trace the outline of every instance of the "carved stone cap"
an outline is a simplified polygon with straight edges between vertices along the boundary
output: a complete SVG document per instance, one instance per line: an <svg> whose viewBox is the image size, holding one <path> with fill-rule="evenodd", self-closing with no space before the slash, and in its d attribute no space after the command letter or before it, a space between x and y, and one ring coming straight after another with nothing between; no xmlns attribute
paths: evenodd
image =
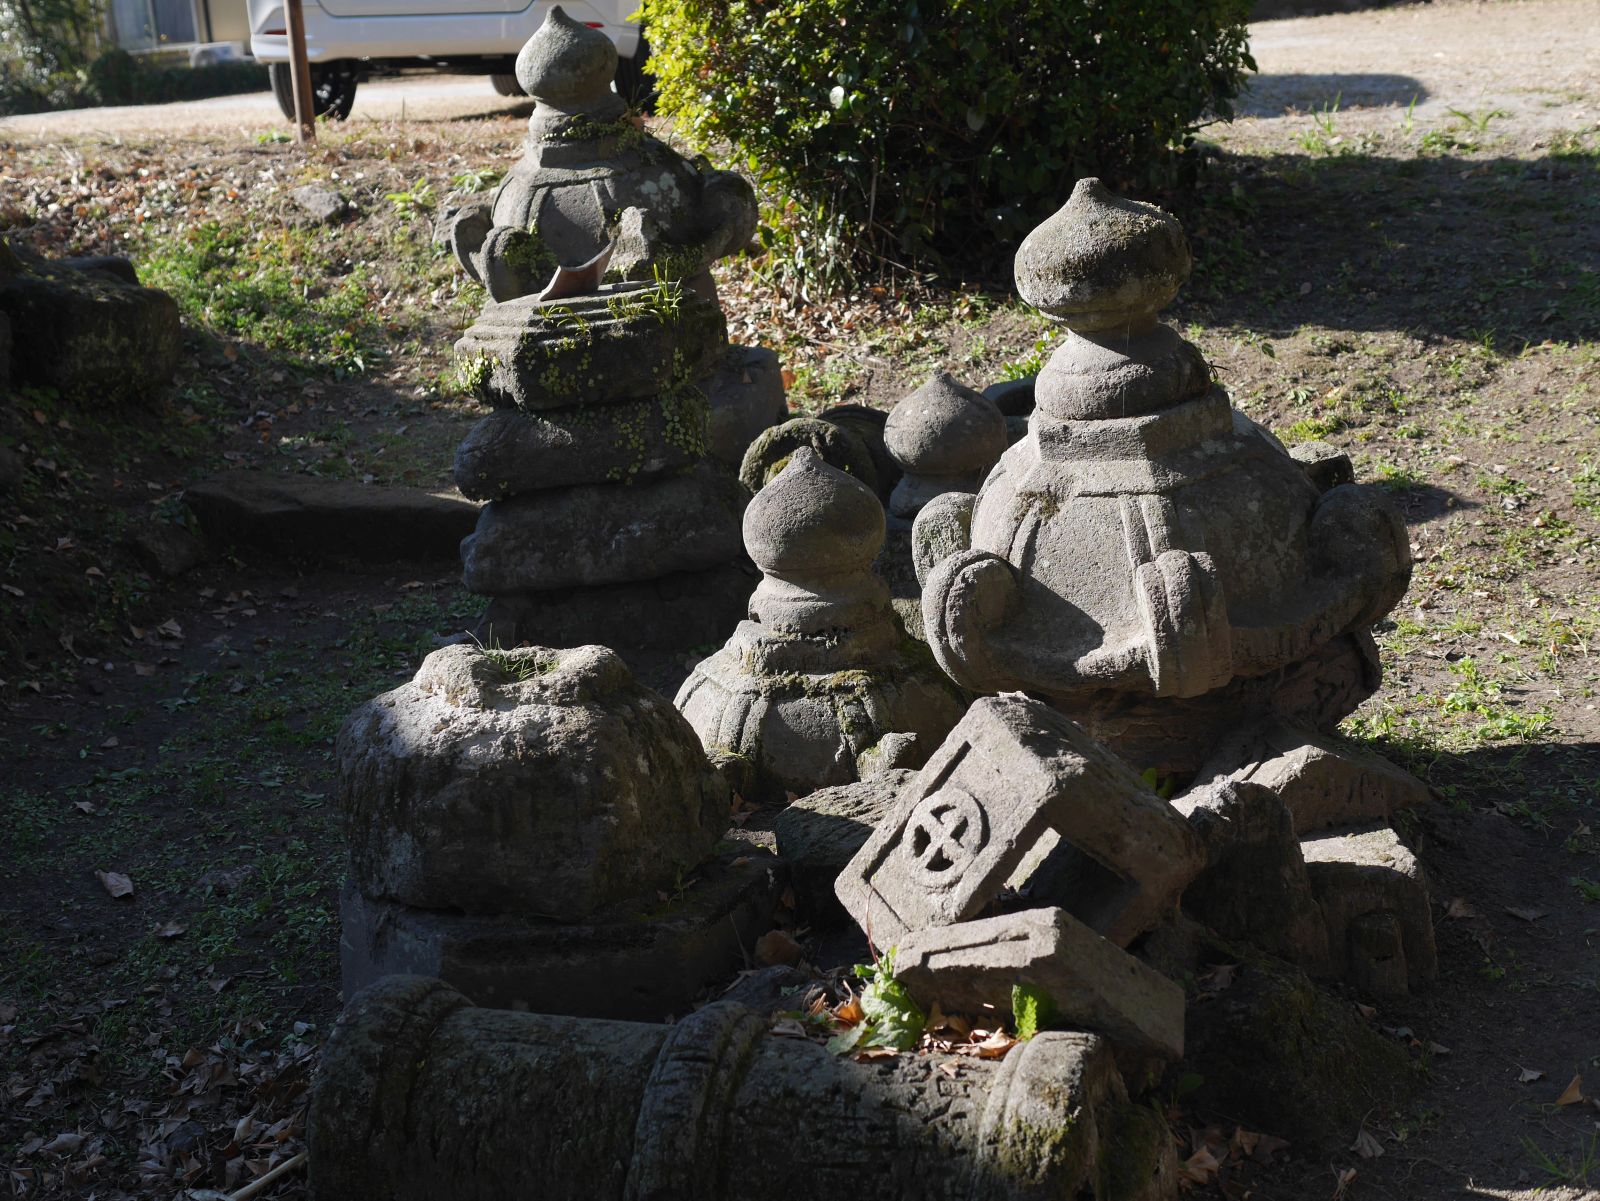
<svg viewBox="0 0 1600 1201"><path fill-rule="evenodd" d="M885 517L880 501L870 488L826 463L810 446L795 450L785 467L754 497L743 518L743 535L747 553L764 574L802 583L854 572L868 573L885 539Z"/></svg>
<svg viewBox="0 0 1600 1201"><path fill-rule="evenodd" d="M1078 181L1067 204L1031 232L1016 252L1014 268L1017 290L1026 301L1080 333L1121 329L1134 333L1150 326L1159 310L1171 301L1190 274L1192 262L1184 232L1176 219L1155 206L1118 197L1094 177Z"/></svg>
<svg viewBox="0 0 1600 1201"><path fill-rule="evenodd" d="M544 22L523 47L516 60L515 73L521 87L539 103L530 126L536 129L550 129L557 118L582 116L600 122L616 120L627 109L624 100L610 89L618 64L618 51L607 34L568 17L559 5L552 8Z"/></svg>
<svg viewBox="0 0 1600 1201"><path fill-rule="evenodd" d="M885 445L892 458L906 472L920 475L951 476L986 471L1007 448L1006 420L994 403L949 375L942 372L898 402L888 417L884 432Z"/></svg>

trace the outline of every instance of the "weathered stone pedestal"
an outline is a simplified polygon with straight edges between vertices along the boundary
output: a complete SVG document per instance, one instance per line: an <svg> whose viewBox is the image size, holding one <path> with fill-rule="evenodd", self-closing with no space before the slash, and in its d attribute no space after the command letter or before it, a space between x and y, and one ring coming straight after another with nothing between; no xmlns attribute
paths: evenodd
<svg viewBox="0 0 1600 1201"><path fill-rule="evenodd" d="M995 1062L927 1053L858 1064L807 1040L772 1036L766 1019L734 1003L715 1003L668 1027L474 1009L459 993L436 981L401 977L385 981L354 999L329 1040L313 1095L309 1125L312 1194L319 1201L499 1201L512 1196L554 1201L813 1201L820 1197L862 1196L894 1201L1013 1201L1057 1196L1099 1201L1153 1201L1175 1195L1177 1166L1170 1134L1156 1111L1129 1101L1106 1044L1092 1035L1044 1033Z"/></svg>
<svg viewBox="0 0 1600 1201"><path fill-rule="evenodd" d="M768 928L774 889L761 855L711 861L711 851L727 826L730 794L680 715L664 698L637 684L615 653L601 647L493 652L457 645L430 654L414 680L356 710L339 735L341 798L350 850L350 877L342 901L341 965L346 996L386 974L424 972L447 980L479 1004L650 1019L684 1013L705 987L720 982L743 963L747 945Z"/></svg>

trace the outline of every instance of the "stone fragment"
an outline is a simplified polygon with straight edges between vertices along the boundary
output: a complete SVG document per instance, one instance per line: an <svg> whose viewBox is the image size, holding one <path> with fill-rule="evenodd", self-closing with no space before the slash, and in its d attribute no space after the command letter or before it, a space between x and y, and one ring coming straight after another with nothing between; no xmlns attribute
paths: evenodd
<svg viewBox="0 0 1600 1201"><path fill-rule="evenodd" d="M8 320L11 337L9 368L11 385L54 388L65 396L105 406L147 399L172 378L182 350L182 336L177 303L164 291L134 286L106 271L81 272L0 241L0 314Z"/></svg>
<svg viewBox="0 0 1600 1201"><path fill-rule="evenodd" d="M691 467L704 456L705 400L691 389L676 395L605 405L552 410L537 414L505 409L494 411L474 425L456 451L454 470L455 485L469 499L490 500L579 484L606 482L631 483Z"/></svg>
<svg viewBox="0 0 1600 1201"><path fill-rule="evenodd" d="M889 512L898 517L912 519L930 499L945 493L974 493L1008 444L1004 417L993 403L975 391L962 385L947 373L941 373L899 401L889 415L884 432L885 446L903 474L889 501Z"/></svg>
<svg viewBox="0 0 1600 1201"><path fill-rule="evenodd" d="M831 406L818 414L818 418L855 436L866 449L872 462L876 478L875 491L886 506L901 475L901 469L890 454L885 443L885 435L888 413L865 404L846 403Z"/></svg>
<svg viewBox="0 0 1600 1201"><path fill-rule="evenodd" d="M975 692L1023 691L1047 699L1140 769L1191 775L1230 730L1273 714L1328 730L1378 684L1377 664L1362 649L1371 624L1396 604L1410 581L1409 539L1399 515L1381 491L1348 483L1323 490L1272 435L1233 409L1198 349L1156 318L1190 272L1190 255L1178 222L1152 206L1119 199L1093 179L1080 181L1064 208L1029 235L1016 255L1017 284L1024 297L1068 328L1036 381L1028 435L1005 452L978 491L967 544L927 572L921 601L928 646L953 680Z"/></svg>
<svg viewBox="0 0 1600 1201"><path fill-rule="evenodd" d="M767 348L732 345L715 372L703 384L710 412L707 445L712 457L737 471L750 444L765 430L788 419L788 412L780 362L775 352Z"/></svg>
<svg viewBox="0 0 1600 1201"><path fill-rule="evenodd" d="M927 929L906 935L895 947L895 975L925 1011L936 1003L944 1012L980 1016L988 1012L1011 1013L1014 986L1026 985L1041 997L1046 1010L1059 1024L1100 1034L1119 1046L1173 1060L1183 1057L1184 988L1151 969L1059 908L1029 910Z"/></svg>
<svg viewBox="0 0 1600 1201"><path fill-rule="evenodd" d="M725 829L729 798L686 723L665 699L638 684L615 653L603 647L495 651L455 644L430 654L413 680L357 709L339 734L340 796L351 855L351 875L363 896L419 908L576 921L607 905L668 885L702 860Z"/></svg>
<svg viewBox="0 0 1600 1201"><path fill-rule="evenodd" d="M514 407L529 412L569 408L577 404L605 404L675 393L712 373L727 352L726 321L720 308L671 281L654 284L614 284L590 296L541 301L532 296L487 306L454 347L479 398L492 407Z"/></svg>
<svg viewBox="0 0 1600 1201"><path fill-rule="evenodd" d="M704 570L671 573L654 579L492 596L473 633L482 644L494 646L545 645L576 645L588 640L619 649L668 649L713 644L742 619L758 576L746 563L723 563Z"/></svg>
<svg viewBox="0 0 1600 1201"><path fill-rule="evenodd" d="M1425 783L1386 760L1361 751L1333 737L1316 734L1275 719L1246 728L1224 742L1202 766L1195 781L1197 787L1225 778L1249 781L1271 790L1292 815L1295 830L1302 836L1332 827L1388 821L1397 810L1423 805L1431 796Z"/></svg>
<svg viewBox="0 0 1600 1201"><path fill-rule="evenodd" d="M587 263L608 246L615 248L607 269L608 280L691 280L714 296L707 269L718 259L745 249L756 230L756 203L752 186L736 173L708 170L702 160L692 163L632 120L612 84L618 56L608 36L554 9L517 56L518 85L536 101L522 155L489 198L461 206L441 231L465 270L487 288L493 300L503 302L540 291L557 266Z"/></svg>
<svg viewBox="0 0 1600 1201"><path fill-rule="evenodd" d="M1121 762L1049 706L1019 695L977 700L898 800L894 810L837 880L836 889L843 906L878 945L891 945L911 931L973 919L998 896L1019 867L1041 845L1056 840L1102 867L1093 890L1081 890L1075 916L1121 947L1171 913L1181 892L1205 862L1201 843L1186 821ZM1034 904L1053 904L1049 889L1029 895ZM1048 854L1037 872L1049 873Z"/></svg>
<svg viewBox="0 0 1600 1201"><path fill-rule="evenodd" d="M797 911L804 920L833 922L846 918L833 891L834 880L868 840L876 826L887 816L900 792L916 774L908 769L892 769L851 783L819 789L795 800L772 819L777 852L787 870L795 895Z"/></svg>
<svg viewBox="0 0 1600 1201"><path fill-rule="evenodd" d="M97 255L95 256L70 256L61 260L62 265L83 273L104 273L112 282L134 286L140 286L140 281L133 263L127 257L114 255Z"/></svg>
<svg viewBox="0 0 1600 1201"><path fill-rule="evenodd" d="M350 211L350 205L342 195L334 189L315 185L305 185L294 189L289 193L290 199L306 218L315 223L336 224L346 219Z"/></svg>
<svg viewBox="0 0 1600 1201"><path fill-rule="evenodd" d="M845 427L816 418L794 418L764 430L748 447L740 468L740 480L751 493L758 492L786 467L797 450L807 447L829 465L859 481L870 490L877 490L877 478L870 453L858 437Z"/></svg>
<svg viewBox="0 0 1600 1201"><path fill-rule="evenodd" d="M695 572L729 562L740 554L740 517L747 496L734 479L706 464L687 474L667 476L625 487L593 483L527 494L488 503L481 511L475 530L462 541L463 582L469 591L495 596L572 587L649 580L676 572Z"/></svg>
<svg viewBox="0 0 1600 1201"><path fill-rule="evenodd" d="M1290 449L1289 453L1294 460L1302 465L1314 487L1320 492L1326 492L1337 486L1354 483L1354 468L1348 455L1327 443L1318 440L1300 444Z"/></svg>
<svg viewBox="0 0 1600 1201"><path fill-rule="evenodd" d="M1224 778L1208 785L1193 787L1172 802L1176 810L1187 817L1206 849L1207 866L1183 892L1183 909L1226 939L1243 941L1295 963L1315 974L1325 974L1329 966L1328 940L1325 922L1311 883L1292 818L1279 795L1255 781Z"/></svg>
<svg viewBox="0 0 1600 1201"><path fill-rule="evenodd" d="M1437 979L1438 967L1427 881L1421 865L1390 827L1384 825L1332 832L1305 839L1301 844L1310 881L1325 918L1332 971L1361 989L1379 995L1419 991Z"/></svg>
<svg viewBox="0 0 1600 1201"><path fill-rule="evenodd" d="M824 463L808 446L800 446L744 512L744 546L763 576L750 599L749 616L722 648L696 666L675 699L709 752L730 751L751 762L753 801L776 800L859 778L863 756L892 734L915 734L915 762L943 737L960 714L956 694L903 644L889 610L886 587L870 570L884 539L884 515L876 496L862 483Z"/></svg>
<svg viewBox="0 0 1600 1201"><path fill-rule="evenodd" d="M1145 1201L1176 1195L1176 1165L1171 1134L1153 1110L1130 1102L1107 1043L1093 1035L1048 1031L1018 1046L999 1062L929 1053L858 1064L809 1040L772 1036L765 1019L734 1003L715 1002L668 1026L477 1010L436 980L397 978L381 982L353 1000L328 1042L307 1119L313 1201L481 1201L514 1196L556 1201L815 1201L816 1197L856 1196L944 1201L1017 1201L1047 1197Z"/></svg>
<svg viewBox="0 0 1600 1201"><path fill-rule="evenodd" d="M206 558L206 547L202 540L184 526L171 522L152 519L133 529L128 535L129 546L144 567L155 576L171 579L181 576L200 564Z"/></svg>
<svg viewBox="0 0 1600 1201"><path fill-rule="evenodd" d="M446 980L476 1004L496 1008L654 1022L689 1011L707 989L717 987L745 963L749 947L771 924L774 907L770 861L756 856L734 867L726 857L696 868L682 890L633 897L567 924L514 914L485 914L421 909L365 897L352 882L343 889L340 901L340 960L342 989L347 999L384 977L421 974Z"/></svg>
<svg viewBox="0 0 1600 1201"><path fill-rule="evenodd" d="M380 486L263 471L236 471L188 486L184 498L206 539L220 547L251 547L309 560L385 562L455 558L463 537L471 533L479 518L479 507L461 498L409 488Z"/></svg>

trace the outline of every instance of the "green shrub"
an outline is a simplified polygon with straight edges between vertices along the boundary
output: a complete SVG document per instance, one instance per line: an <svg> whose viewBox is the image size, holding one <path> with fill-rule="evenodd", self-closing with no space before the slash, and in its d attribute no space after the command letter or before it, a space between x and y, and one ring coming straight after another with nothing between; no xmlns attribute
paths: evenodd
<svg viewBox="0 0 1600 1201"><path fill-rule="evenodd" d="M786 271L838 285L863 265L971 266L1012 250L1026 231L1065 200L1075 179L1088 174L1147 187L1208 114L1226 118L1251 61L1245 44L1249 0L953 0L921 7L917 0L643 0L662 112L674 116L680 133L702 150L723 152L756 177L769 201L767 236Z"/></svg>

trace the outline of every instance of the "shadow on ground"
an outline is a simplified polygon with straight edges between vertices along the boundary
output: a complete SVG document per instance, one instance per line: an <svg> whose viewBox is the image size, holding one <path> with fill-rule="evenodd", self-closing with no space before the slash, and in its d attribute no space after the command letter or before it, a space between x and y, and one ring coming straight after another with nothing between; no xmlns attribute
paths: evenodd
<svg viewBox="0 0 1600 1201"><path fill-rule="evenodd" d="M1251 76L1235 107L1237 114L1244 117L1277 117L1292 111L1335 110L1363 107L1405 106L1428 99L1427 88L1411 75L1360 73L1352 74L1316 73L1312 74L1259 74Z"/></svg>
<svg viewBox="0 0 1600 1201"><path fill-rule="evenodd" d="M1197 267L1177 316L1260 330L1266 336L1283 336L1304 325L1351 331L1397 331L1425 338L1468 338L1504 354L1547 341L1572 342L1600 338L1600 160L1590 151L1527 158L1470 159L1448 155L1399 159L1372 155L1222 154L1214 175L1192 201L1174 203L1194 246Z"/></svg>

